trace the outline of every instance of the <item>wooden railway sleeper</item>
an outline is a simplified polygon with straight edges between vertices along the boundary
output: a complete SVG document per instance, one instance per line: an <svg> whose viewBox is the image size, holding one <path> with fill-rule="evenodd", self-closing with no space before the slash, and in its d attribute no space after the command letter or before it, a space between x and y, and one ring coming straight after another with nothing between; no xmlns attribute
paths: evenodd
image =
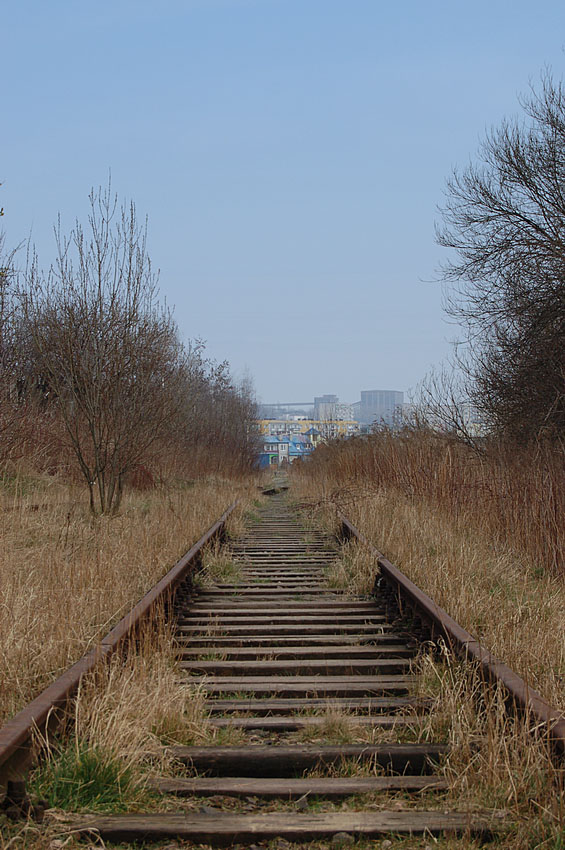
<svg viewBox="0 0 565 850"><path fill-rule="evenodd" d="M31 819L38 823L43 820L45 811L48 806L47 801L40 799L33 800L29 795L27 791L26 781L23 779L18 780L8 780L4 799L0 803L0 813L2 813L11 820L24 820Z"/></svg>

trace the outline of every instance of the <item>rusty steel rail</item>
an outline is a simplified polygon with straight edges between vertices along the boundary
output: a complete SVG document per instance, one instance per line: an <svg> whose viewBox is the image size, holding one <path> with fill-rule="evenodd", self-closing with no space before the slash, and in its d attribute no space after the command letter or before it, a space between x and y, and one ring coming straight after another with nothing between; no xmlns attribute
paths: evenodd
<svg viewBox="0 0 565 850"><path fill-rule="evenodd" d="M76 693L83 676L97 668L136 635L143 624L160 605L166 605L171 602L180 583L186 579L199 564L203 548L223 533L227 519L238 504L237 499L208 530L153 588L128 612L94 648L68 669L0 729L0 786L6 786L8 781L21 778L28 770L33 758L33 737L38 731L41 736L52 731L59 724L65 708Z"/></svg>
<svg viewBox="0 0 565 850"><path fill-rule="evenodd" d="M408 607L427 629L433 639L443 638L449 648L457 654L478 664L485 678L494 683L500 683L506 691L512 704L520 712L533 719L536 731L545 734L559 758L565 757L565 716L549 704L543 697L512 670L483 647L479 640L464 629L447 613L385 557L344 515L338 512L342 537L346 539L356 539L368 548L374 554L380 571L376 578L376 583L384 581L398 601Z"/></svg>

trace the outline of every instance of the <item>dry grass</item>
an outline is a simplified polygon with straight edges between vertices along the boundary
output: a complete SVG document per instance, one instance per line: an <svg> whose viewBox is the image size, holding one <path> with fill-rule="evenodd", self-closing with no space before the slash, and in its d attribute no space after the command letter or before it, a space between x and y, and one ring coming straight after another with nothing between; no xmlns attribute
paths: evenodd
<svg viewBox="0 0 565 850"><path fill-rule="evenodd" d="M328 524L335 526L335 506L339 507L373 544L452 616L558 708L565 709L565 583L562 577L532 561L529 552L520 551L516 541L511 544L492 537L490 531L494 521L491 517L492 505L483 501L480 493L475 493L475 503L466 492L467 509L448 510L444 501L429 493L404 493L396 479L389 487L382 479L378 485L372 481L368 470L365 482L344 480L339 464L332 472L327 460L320 468L309 464L294 478L298 499L318 501L322 493ZM358 593L371 592L376 566L363 548L352 542L346 546L343 555L333 568L330 577L332 583ZM452 474L446 487L451 491L456 476ZM466 489L467 483L462 475L461 486Z"/></svg>
<svg viewBox="0 0 565 850"><path fill-rule="evenodd" d="M129 648L125 655L115 656L111 661L83 679L65 725L53 738L39 741L44 754L34 780L38 791L49 793L53 772L60 764L61 754L68 759L68 751L75 752L65 780L68 784L82 780L76 773L82 757L89 754L94 761L116 765L117 776L127 776L131 787L127 802L134 807L138 796L143 796L148 776L153 772L166 773L173 769L173 762L167 750L169 744L190 744L204 739L204 695L201 690L180 682L176 671L172 635L162 622L157 622L144 636L142 643Z"/></svg>
<svg viewBox="0 0 565 850"><path fill-rule="evenodd" d="M202 564L202 570L199 572L197 581L199 586L203 588L214 586L219 583L233 583L237 584L241 579L242 564L232 558L229 552L223 546L220 541L216 541L206 548L207 549L203 555Z"/></svg>
<svg viewBox="0 0 565 850"><path fill-rule="evenodd" d="M176 667L172 636L165 626L144 636L143 644L129 653L125 659L116 657L97 674L84 679L79 693L74 703L73 734L87 745L115 753L128 766L138 766L150 763L162 771L168 766L165 747L174 744L190 744L203 738L205 696L202 689L180 681Z"/></svg>
<svg viewBox="0 0 565 850"><path fill-rule="evenodd" d="M462 622L473 631L473 617L490 649L495 638L501 646L495 650L508 661L507 647L519 650L523 637L509 634L516 610L516 586L521 600L521 621L534 635L545 635L541 648L532 643L529 655L516 658L538 678L534 681L547 694L560 684L551 665L544 669L540 659L557 663L563 610L559 584L511 552L468 523L468 517L443 514L430 499L408 495L399 487L347 482L324 477L327 501L341 501L351 519L394 561L399 564ZM485 688L468 668L424 657L420 662L422 694L436 700L437 712L418 724L417 739L449 738L453 753L442 768L452 787L448 795L420 795L415 803L420 808L497 808L505 810L509 831L492 845L507 850L563 848L564 817L561 779L550 763L543 743L533 745L528 724L508 719L499 692ZM239 730L211 731L202 719L202 697L176 682L166 633L157 646L143 647L122 664L117 662L104 671L104 679L85 683L76 708L76 729L82 743L118 757L124 769L131 768L141 789L151 767L159 772L175 770L164 754L163 742L239 743ZM373 585L375 564L362 547L349 543L333 573L333 583L366 594ZM372 737L329 705L321 732L326 740L380 740L396 734L380 730ZM63 846L56 823L39 834L31 824L26 832L0 837L0 850ZM392 838L392 848L470 848L479 845L466 839ZM351 808L402 808L413 805L404 795L381 795L372 799L350 800L342 805ZM319 500L319 482L301 479L299 499ZM222 571L221 554L210 551L210 566ZM545 625L536 624L536 605L545 611ZM274 802L264 809L286 807L293 811L293 804ZM328 848L329 842L317 842L296 847ZM357 847L378 847L380 842L358 842ZM72 836L63 839L70 847L79 846ZM334 805L323 801L319 810L333 810ZM361 766L352 764L349 769L358 775ZM537 592L549 597L539 603Z"/></svg>
<svg viewBox="0 0 565 850"><path fill-rule="evenodd" d="M350 799L346 808L399 809L420 808L470 812L484 810L497 812L503 832L496 842L496 846L508 850L526 850L531 847L559 848L559 837L565 828L565 809L563 797L563 777L547 757L545 742L534 738L528 720L512 718L505 712L503 691L486 685L473 669L449 658L439 660L431 656L424 656L418 661L422 695L433 701L430 713L417 718L417 733L412 740L447 741L451 753L434 772L448 780L449 787L446 792L426 792L416 795L397 793L363 795L362 801ZM379 730L372 741L360 730L356 733L352 720L329 714L327 731L337 742L343 734L343 740L377 744L398 739L394 732ZM369 762L347 760L332 766L331 775L383 775L387 771ZM440 847L467 847L466 841L441 838L437 842ZM398 839L399 846L414 846L406 839ZM327 775L327 771L313 770L312 775Z"/></svg>
<svg viewBox="0 0 565 850"><path fill-rule="evenodd" d="M328 582L330 587L344 590L351 594L371 595L374 586L376 570L375 559L370 550L354 541L347 541L340 548L338 557L331 563L326 572Z"/></svg>
<svg viewBox="0 0 565 850"><path fill-rule="evenodd" d="M369 496L376 491L393 489L410 500L426 502L450 518L463 518L477 532L488 538L492 546L510 548L539 570L547 570L557 574L565 572L565 453L562 446L540 446L519 450L513 447L490 446L481 456L462 444L433 433L408 431L402 434L382 433L320 447L306 465L292 470L294 481L298 476L312 480L314 499L336 498L344 506L358 502L360 490Z"/></svg>
<svg viewBox="0 0 565 850"><path fill-rule="evenodd" d="M171 566L191 546L238 495L244 499L239 512L245 510L256 493L255 484L212 478L174 488L132 492L125 496L119 516L91 518L82 489L74 488L46 475L39 476L16 469L4 477L0 493L0 531L3 543L0 555L1 596L0 615L0 666L3 672L3 686L0 692L0 723L23 706L64 669L74 662L136 602Z"/></svg>
<svg viewBox="0 0 565 850"><path fill-rule="evenodd" d="M49 807L45 828L38 836L30 824L30 835L39 843L55 830L63 811L153 811L163 806L164 798L150 790L152 778L175 774L178 767L168 747L175 744L198 744L209 740L205 717L205 696L202 690L180 681L175 666L173 634L163 619L157 615L151 629L144 633L143 639L126 648L125 654L113 657L112 661L84 678L63 727L51 738L41 740L42 758L30 779L31 795L45 798ZM6 834L17 834L17 830L8 828Z"/></svg>
<svg viewBox="0 0 565 850"><path fill-rule="evenodd" d="M559 476L558 461L551 471L542 457L538 470L529 469L534 485L525 484L523 469L511 480L520 463L510 461L504 470L501 456L487 469L487 461L472 458L460 447L414 444L387 436L344 447L328 448L313 462L293 472L295 497L306 505L324 505L327 527L336 529L336 505L375 545L447 611L556 706L565 711L565 585L558 569L560 559L552 543L563 538L565 516L555 517L544 527L549 508L563 497L553 489ZM426 657L420 661L422 695L435 699L435 710L418 733L419 739L448 739L453 752L442 768L451 785L445 807L498 808L506 813L507 832L496 845L505 848L562 848L565 844L565 815L563 777L552 762L545 741L535 739L532 718L515 719L507 714L502 691L486 685L472 669L447 658L445 664ZM349 542L329 574L333 585L359 593L370 593L376 572L375 561L363 546ZM541 561L536 555L545 540L548 549ZM476 463L488 487L478 485ZM546 495L540 492L544 473L548 479ZM534 516L540 525L529 540ZM440 839L440 847L463 846ZM525 503L540 496L540 504ZM399 847L419 846L400 841Z"/></svg>
<svg viewBox="0 0 565 850"><path fill-rule="evenodd" d="M441 772L451 785L445 802L462 810L485 809L498 811L505 822L507 833L499 846L519 850L534 847L560 848L560 837L565 834L564 774L550 758L546 740L535 734L536 723L533 717L516 717L507 712L503 687L485 683L478 670L447 656L442 660L427 655L420 659L421 693L435 702L428 716L421 719L428 724L426 738L447 737L451 753L441 766Z"/></svg>
<svg viewBox="0 0 565 850"><path fill-rule="evenodd" d="M481 640L487 648L504 661L557 707L565 710L565 586L562 580L547 573L540 574L509 551L491 544L487 537L473 532L464 520L450 518L433 511L424 503L413 503L394 491L378 493L371 499L349 508L349 516L386 555L462 625ZM351 573L362 593L369 590L375 574L375 563L355 544L349 544Z"/></svg>

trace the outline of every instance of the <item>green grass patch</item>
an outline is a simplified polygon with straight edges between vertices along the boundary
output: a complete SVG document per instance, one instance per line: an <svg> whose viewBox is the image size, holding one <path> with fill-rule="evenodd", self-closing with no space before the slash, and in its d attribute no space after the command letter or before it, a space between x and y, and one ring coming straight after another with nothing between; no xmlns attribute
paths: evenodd
<svg viewBox="0 0 565 850"><path fill-rule="evenodd" d="M147 793L140 784L135 782L132 770L114 753L95 746L88 746L81 741L72 740L51 750L49 757L35 771L31 780L32 793L48 801L49 807L72 811L120 812L130 810L145 799Z"/></svg>
<svg viewBox="0 0 565 850"><path fill-rule="evenodd" d="M251 510L246 510L243 515L244 522L249 525L255 525L261 523L261 518L255 511Z"/></svg>

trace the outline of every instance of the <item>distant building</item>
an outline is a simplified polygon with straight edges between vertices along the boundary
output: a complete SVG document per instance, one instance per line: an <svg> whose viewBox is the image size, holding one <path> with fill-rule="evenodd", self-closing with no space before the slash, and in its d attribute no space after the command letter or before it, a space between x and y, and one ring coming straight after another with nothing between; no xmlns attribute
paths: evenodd
<svg viewBox="0 0 565 850"><path fill-rule="evenodd" d="M318 420L327 420L350 421L354 419L353 409L353 405L346 403L340 402L338 396L326 394L326 395L314 398L314 412L313 419Z"/></svg>
<svg viewBox="0 0 565 850"><path fill-rule="evenodd" d="M320 443L322 436L320 431L316 427L311 426L305 433L304 435L312 444L315 447Z"/></svg>
<svg viewBox="0 0 565 850"><path fill-rule="evenodd" d="M461 434L471 437L482 437L488 433L488 426L484 417L472 403L462 401L452 405L437 405L433 411L429 412L424 408L420 412L420 417L429 427L442 432L452 432Z"/></svg>
<svg viewBox="0 0 565 850"><path fill-rule="evenodd" d="M266 467L279 464L279 442L278 437L274 436L272 437L268 436L262 441L258 457L258 461L260 468Z"/></svg>
<svg viewBox="0 0 565 850"><path fill-rule="evenodd" d="M355 436L359 433L359 424L356 420L335 419L331 420L321 420L311 423L320 430L321 440L325 441L333 439Z"/></svg>
<svg viewBox="0 0 565 850"><path fill-rule="evenodd" d="M350 421L355 419L353 411L353 405L348 403L339 403L336 407L336 412L335 419L342 421Z"/></svg>
<svg viewBox="0 0 565 850"><path fill-rule="evenodd" d="M312 452L316 444L311 438L310 431L305 434L293 434L289 444L289 462L291 463L298 458L302 459L303 458Z"/></svg>
<svg viewBox="0 0 565 850"><path fill-rule="evenodd" d="M290 437L286 436L265 436L262 441L258 459L258 464L260 468L266 468L270 466L278 466L293 462L297 459L302 459L308 456L315 449L315 444L303 434L292 434Z"/></svg>
<svg viewBox="0 0 565 850"><path fill-rule="evenodd" d="M339 404L339 399L337 395L330 394L326 394L322 396L314 398L314 419L318 420L333 419L337 418L335 414L337 405Z"/></svg>
<svg viewBox="0 0 565 850"><path fill-rule="evenodd" d="M300 418L306 418L312 420L354 420L352 405L340 402L338 396L334 394L326 394L314 398L314 402L281 402L274 404L258 404L258 415L260 419L267 419L288 420Z"/></svg>
<svg viewBox="0 0 565 850"><path fill-rule="evenodd" d="M259 433L263 435L291 435L295 433L305 433L310 426L312 420L300 419L286 419L265 418L257 420Z"/></svg>
<svg viewBox="0 0 565 850"><path fill-rule="evenodd" d="M331 419L323 420L301 419L292 420L280 419L263 419L257 421L257 429L261 436L291 436L295 434L308 434L314 428L314 434L319 434L321 440L352 436L360 432L357 420L341 420Z"/></svg>
<svg viewBox="0 0 565 850"><path fill-rule="evenodd" d="M359 433L359 424L353 420L316 420L300 418L294 419L264 419L256 421L255 428L259 436L259 446L258 463L261 468L273 465L280 465L287 462L292 463L298 458L306 458L320 443L334 439L350 437Z"/></svg>
<svg viewBox="0 0 565 850"><path fill-rule="evenodd" d="M404 397L403 392L386 390L368 390L361 392L361 400L353 405L357 420L363 425L381 424L392 427L397 423L399 412L402 408Z"/></svg>

